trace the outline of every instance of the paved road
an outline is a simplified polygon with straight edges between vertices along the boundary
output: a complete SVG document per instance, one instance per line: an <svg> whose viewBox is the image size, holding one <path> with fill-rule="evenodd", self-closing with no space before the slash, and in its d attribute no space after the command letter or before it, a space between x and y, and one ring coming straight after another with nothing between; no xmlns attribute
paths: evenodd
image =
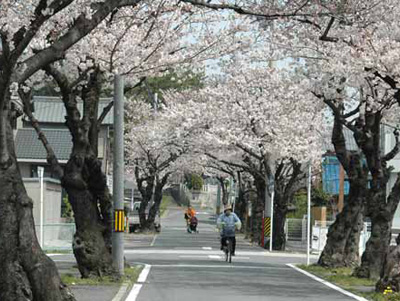
<svg viewBox="0 0 400 301"><path fill-rule="evenodd" d="M169 208L168 216L162 220L163 227L161 233L153 238L137 235L127 241L126 259L132 263L143 263L151 265L150 273L138 296L138 301L154 301L169 300L174 301L227 300L231 301L242 300L250 301L257 300L352 300L352 299L288 267L286 263L304 263L305 257L270 254L255 246L251 245L243 239L238 239L237 251L232 264L226 263L219 248L218 234L215 230L214 217L205 211L198 210L199 224L199 234L190 234L185 232L182 208Z"/></svg>

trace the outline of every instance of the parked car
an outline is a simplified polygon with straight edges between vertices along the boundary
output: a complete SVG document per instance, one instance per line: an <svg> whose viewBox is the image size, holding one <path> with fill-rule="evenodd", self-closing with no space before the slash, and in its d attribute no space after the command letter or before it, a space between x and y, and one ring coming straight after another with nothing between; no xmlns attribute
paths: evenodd
<svg viewBox="0 0 400 301"><path fill-rule="evenodd" d="M140 229L140 225L139 210L141 203L140 201L137 201L133 203L132 210L128 210L128 214L127 214L129 226L129 233L134 233L135 231ZM154 222L155 229L158 233L161 230L160 215L158 211ZM146 219L147 219L150 207L148 205L148 208L146 208Z"/></svg>

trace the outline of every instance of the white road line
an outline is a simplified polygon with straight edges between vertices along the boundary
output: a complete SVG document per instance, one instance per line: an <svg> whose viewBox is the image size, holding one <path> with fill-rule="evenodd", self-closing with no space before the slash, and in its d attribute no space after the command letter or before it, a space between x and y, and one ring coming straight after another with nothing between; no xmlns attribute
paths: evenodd
<svg viewBox="0 0 400 301"><path fill-rule="evenodd" d="M202 247L202 249L207 250L212 250L212 247Z"/></svg>
<svg viewBox="0 0 400 301"><path fill-rule="evenodd" d="M218 255L209 255L207 256L211 259L222 259L222 256Z"/></svg>
<svg viewBox="0 0 400 301"><path fill-rule="evenodd" d="M139 283L144 283L146 280L151 268L151 265L146 264L144 268L139 276L139 277L137 281Z"/></svg>
<svg viewBox="0 0 400 301"><path fill-rule="evenodd" d="M128 296L125 301L135 301L137 298L143 285L141 284L134 284L134 285L131 290Z"/></svg>
<svg viewBox="0 0 400 301"><path fill-rule="evenodd" d="M292 264L288 264L286 265L301 273L313 279L314 280L319 282L337 291L354 299L360 301L368 301L368 300L362 297L358 296L343 289L333 284L314 275L297 267Z"/></svg>
<svg viewBox="0 0 400 301"><path fill-rule="evenodd" d="M269 270L288 270L288 268L283 266L284 267L273 267L247 266L239 266L232 264L227 264L229 263L222 265L197 265L185 264L181 264L161 265L163 264L156 265L152 265L152 268L217 268L242 269L248 269Z"/></svg>
<svg viewBox="0 0 400 301"><path fill-rule="evenodd" d="M146 264L144 268L140 274L136 284L135 283L125 301L135 301L137 298L143 285L143 284L146 280L150 271L151 265Z"/></svg>
<svg viewBox="0 0 400 301"><path fill-rule="evenodd" d="M155 235L150 245L151 247L154 246L157 236L158 235Z"/></svg>
<svg viewBox="0 0 400 301"><path fill-rule="evenodd" d="M221 251L219 250L192 250L187 249L185 250L181 250L183 249L177 250L169 249L165 250L155 249L143 249L141 250L125 250L125 254L162 254L167 255L165 254L176 255L220 255ZM236 252L237 255L248 256L267 256L271 255L267 252L241 251Z"/></svg>
<svg viewBox="0 0 400 301"><path fill-rule="evenodd" d="M207 258L207 256L205 255L179 255L180 258Z"/></svg>

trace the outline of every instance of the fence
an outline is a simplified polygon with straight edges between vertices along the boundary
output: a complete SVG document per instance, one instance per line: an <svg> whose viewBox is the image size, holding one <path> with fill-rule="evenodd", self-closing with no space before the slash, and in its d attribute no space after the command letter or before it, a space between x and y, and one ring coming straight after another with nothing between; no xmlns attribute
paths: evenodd
<svg viewBox="0 0 400 301"><path fill-rule="evenodd" d="M43 244L42 249L47 250L72 250L73 237L76 231L75 223L58 223L56 224L43 224ZM40 242L40 225L36 225L35 228L38 241Z"/></svg>
<svg viewBox="0 0 400 301"><path fill-rule="evenodd" d="M291 251L305 251L307 246L307 223L306 219L286 219L285 227L286 241L286 250Z"/></svg>
<svg viewBox="0 0 400 301"><path fill-rule="evenodd" d="M301 252L307 250L307 219L306 218L302 219L287 219L285 224L286 242L286 250L291 251L299 251ZM319 253L324 249L327 239L327 235L329 227L334 221L315 221L314 225L312 225L311 248L312 252ZM366 244L370 236L370 223L366 222L365 221L363 229L360 234L359 251L361 255L364 252Z"/></svg>

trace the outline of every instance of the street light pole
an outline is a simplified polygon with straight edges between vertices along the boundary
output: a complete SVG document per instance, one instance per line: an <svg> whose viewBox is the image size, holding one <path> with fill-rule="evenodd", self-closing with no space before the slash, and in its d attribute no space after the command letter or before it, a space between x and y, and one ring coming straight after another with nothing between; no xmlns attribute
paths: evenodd
<svg viewBox="0 0 400 301"><path fill-rule="evenodd" d="M44 168L39 166L38 169L38 173L40 184L40 245L42 249L44 246L44 201L44 195L43 191L44 187L43 179L44 175Z"/></svg>
<svg viewBox="0 0 400 301"><path fill-rule="evenodd" d="M112 237L112 255L114 268L120 276L124 275L124 227L125 223L124 210L124 136L124 81L121 75L115 75L114 90L114 149L113 188L114 210L114 229Z"/></svg>
<svg viewBox="0 0 400 301"><path fill-rule="evenodd" d="M310 263L310 240L311 220L311 162L309 163L308 174L308 178L307 197L307 265L311 264Z"/></svg>

